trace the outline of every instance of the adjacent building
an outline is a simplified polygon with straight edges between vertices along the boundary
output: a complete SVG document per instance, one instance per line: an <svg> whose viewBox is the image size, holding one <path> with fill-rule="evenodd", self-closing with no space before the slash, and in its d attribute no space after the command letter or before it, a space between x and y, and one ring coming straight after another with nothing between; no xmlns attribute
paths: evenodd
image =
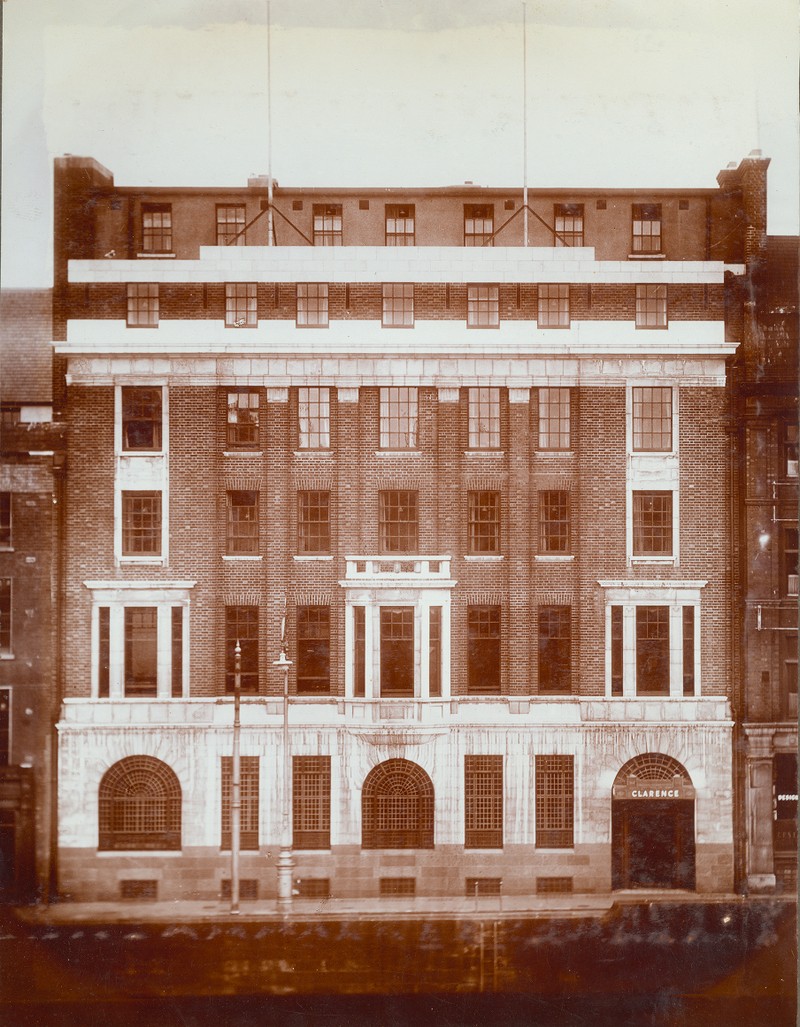
<svg viewBox="0 0 800 1027"><path fill-rule="evenodd" d="M721 894L734 888L734 600L728 363L744 337L732 282L746 275L752 238L766 231L766 161L753 153L706 190L531 190L464 187L421 189L289 189L256 177L241 189L123 188L92 158L60 157L55 167L55 403L69 421L62 701L59 717L58 834L60 892L78 899L220 897L230 889L234 689L241 685L242 897L522 894L664 888Z"/></svg>

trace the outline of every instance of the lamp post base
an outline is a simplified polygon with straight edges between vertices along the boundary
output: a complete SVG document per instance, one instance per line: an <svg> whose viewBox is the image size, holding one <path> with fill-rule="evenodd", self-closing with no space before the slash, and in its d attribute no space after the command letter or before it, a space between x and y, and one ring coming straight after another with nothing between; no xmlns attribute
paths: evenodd
<svg viewBox="0 0 800 1027"><path fill-rule="evenodd" d="M278 910L285 913L291 911L293 892L293 879L294 861L291 849L286 847L282 847L277 860L277 888L278 896L277 900Z"/></svg>

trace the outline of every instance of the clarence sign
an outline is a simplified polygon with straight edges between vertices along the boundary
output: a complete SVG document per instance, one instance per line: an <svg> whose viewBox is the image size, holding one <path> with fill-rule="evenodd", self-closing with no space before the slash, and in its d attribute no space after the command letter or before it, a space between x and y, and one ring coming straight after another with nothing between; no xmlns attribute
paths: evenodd
<svg viewBox="0 0 800 1027"><path fill-rule="evenodd" d="M653 781L643 780L631 777L626 783L616 783L613 788L613 798L623 800L643 800L666 799L670 800L695 799L695 789L684 780L678 777L674 778L670 782L662 780Z"/></svg>

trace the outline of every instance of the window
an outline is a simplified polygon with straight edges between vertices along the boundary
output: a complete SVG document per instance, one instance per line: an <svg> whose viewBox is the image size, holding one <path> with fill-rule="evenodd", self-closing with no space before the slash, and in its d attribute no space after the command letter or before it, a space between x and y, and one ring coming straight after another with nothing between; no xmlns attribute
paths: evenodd
<svg viewBox="0 0 800 1027"><path fill-rule="evenodd" d="M127 325L133 327L156 327L159 322L159 288L157 284L127 284Z"/></svg>
<svg viewBox="0 0 800 1027"><path fill-rule="evenodd" d="M481 449L500 448L500 389L493 387L475 387L469 389L469 449Z"/></svg>
<svg viewBox="0 0 800 1027"><path fill-rule="evenodd" d="M135 451L139 450L160 451L162 446L162 388L123 386L121 390L122 406L122 446L124 451Z"/></svg>
<svg viewBox="0 0 800 1027"><path fill-rule="evenodd" d="M258 448L259 440L260 406L260 397L258 392L244 391L246 392L227 392L227 444L230 448L253 449Z"/></svg>
<svg viewBox="0 0 800 1027"><path fill-rule="evenodd" d="M573 759L571 755L535 756L535 782L536 846L547 848L573 848L574 793L574 780Z"/></svg>
<svg viewBox="0 0 800 1027"><path fill-rule="evenodd" d="M418 547L418 497L416 491L403 490L380 491L379 498L379 540L382 553L414 553Z"/></svg>
<svg viewBox="0 0 800 1027"><path fill-rule="evenodd" d="M125 658L124 679L125 697L155 697L157 693L157 607L126 607L124 613L124 642Z"/></svg>
<svg viewBox="0 0 800 1027"><path fill-rule="evenodd" d="M667 285L636 285L636 328L656 328L667 327Z"/></svg>
<svg viewBox="0 0 800 1027"><path fill-rule="evenodd" d="M464 204L464 245L470 247L489 245L493 244L492 236L494 231L494 209L492 204Z"/></svg>
<svg viewBox="0 0 800 1027"><path fill-rule="evenodd" d="M501 614L499 606L473 606L468 608L467 615L468 650L467 655L468 670L467 690L469 694L500 694L501 688Z"/></svg>
<svg viewBox="0 0 800 1027"><path fill-rule="evenodd" d="M8 766L10 762L10 720L11 688L0 688L0 766Z"/></svg>
<svg viewBox="0 0 800 1027"><path fill-rule="evenodd" d="M313 204L313 241L315 246L342 246L342 206L338 204Z"/></svg>
<svg viewBox="0 0 800 1027"><path fill-rule="evenodd" d="M171 694L172 698L181 698L183 694L183 622L184 612L181 607L173 606L171 612Z"/></svg>
<svg viewBox="0 0 800 1027"><path fill-rule="evenodd" d="M543 450L569 450L571 445L570 432L570 390L566 388L538 388L538 449Z"/></svg>
<svg viewBox="0 0 800 1027"><path fill-rule="evenodd" d="M387 246L415 246L415 208L414 204L404 205L387 204L385 208L385 241Z"/></svg>
<svg viewBox="0 0 800 1027"><path fill-rule="evenodd" d="M695 692L695 608L690 606L684 606L682 610L683 646L682 660L683 670L683 696L693 696Z"/></svg>
<svg viewBox="0 0 800 1027"><path fill-rule="evenodd" d="M330 849L331 773L329 756L294 756L292 762L292 797L293 847L299 849Z"/></svg>
<svg viewBox="0 0 800 1027"><path fill-rule="evenodd" d="M108 698L110 694L110 611L109 607L98 607L98 698Z"/></svg>
<svg viewBox="0 0 800 1027"><path fill-rule="evenodd" d="M156 491L131 491L122 493L122 556L159 556L161 552L162 534L161 493Z"/></svg>
<svg viewBox="0 0 800 1027"><path fill-rule="evenodd" d="M429 613L429 697L440 697L442 693L442 607L430 607Z"/></svg>
<svg viewBox="0 0 800 1027"><path fill-rule="evenodd" d="M0 654L10 655L12 651L12 609L11 598L12 594L11 583L11 578L0 578Z"/></svg>
<svg viewBox="0 0 800 1027"><path fill-rule="evenodd" d="M784 423L782 434L782 473L786 478L793 479L798 479L798 427L797 423Z"/></svg>
<svg viewBox="0 0 800 1027"><path fill-rule="evenodd" d="M163 762L152 757L139 755L128 757L112 765L102 778L99 788L99 830L98 849L103 850L179 850L181 846L181 788L175 773Z"/></svg>
<svg viewBox="0 0 800 1027"><path fill-rule="evenodd" d="M414 449L417 444L418 403L418 393L415 387L381 387L380 392L380 448L393 449Z"/></svg>
<svg viewBox="0 0 800 1027"><path fill-rule="evenodd" d="M502 755L474 756L466 755L465 760L465 848L501 848L503 844L503 759Z"/></svg>
<svg viewBox="0 0 800 1027"><path fill-rule="evenodd" d="M259 846L259 756L240 756L240 850L258 851ZM221 756L221 849L230 851L232 840L231 806L232 798L232 756Z"/></svg>
<svg viewBox="0 0 800 1027"><path fill-rule="evenodd" d="M8 490L0 493L0 548L5 549L11 548L12 542L11 494Z"/></svg>
<svg viewBox="0 0 800 1027"><path fill-rule="evenodd" d="M410 697L414 695L414 609L410 607L380 607L380 691L382 697Z"/></svg>
<svg viewBox="0 0 800 1027"><path fill-rule="evenodd" d="M475 328L499 327L499 290L497 285L469 285L468 290L467 327Z"/></svg>
<svg viewBox="0 0 800 1027"><path fill-rule="evenodd" d="M366 693L366 612L365 606L357 606L353 608L354 630L353 675L353 689L355 697L364 697Z"/></svg>
<svg viewBox="0 0 800 1027"><path fill-rule="evenodd" d="M326 606L302 606L297 608L297 694L327 694L330 689L330 609Z"/></svg>
<svg viewBox="0 0 800 1027"><path fill-rule="evenodd" d="M410 848L434 848L434 789L429 777L418 765L403 759L390 759L374 767L366 777L362 790L362 849Z"/></svg>
<svg viewBox="0 0 800 1027"><path fill-rule="evenodd" d="M328 283L299 283L297 287L296 300L297 305L296 316L297 327L327 327L329 323L328 292Z"/></svg>
<svg viewBox="0 0 800 1027"><path fill-rule="evenodd" d="M382 315L382 326L387 327L414 327L414 283L384 283L383 288Z"/></svg>
<svg viewBox="0 0 800 1027"><path fill-rule="evenodd" d="M793 633L786 633L782 638L782 659L780 671L781 703L781 718L797 722L798 713L798 635Z"/></svg>
<svg viewBox="0 0 800 1027"><path fill-rule="evenodd" d="M238 245L245 245L245 205L216 205L216 246Z"/></svg>
<svg viewBox="0 0 800 1027"><path fill-rule="evenodd" d="M170 204L143 203L141 212L142 222L142 248L145 253L167 253L172 251L172 213Z"/></svg>
<svg viewBox="0 0 800 1027"><path fill-rule="evenodd" d="M633 387L633 451L668 452L672 451L672 397L673 391L671 387Z"/></svg>
<svg viewBox="0 0 800 1027"><path fill-rule="evenodd" d="M317 449L330 448L330 408L329 387L300 387L299 392L299 445L301 449Z"/></svg>
<svg viewBox="0 0 800 1027"><path fill-rule="evenodd" d="M537 324L538 328L569 327L570 322L569 289L569 284L539 284L538 289L538 303Z"/></svg>
<svg viewBox="0 0 800 1027"><path fill-rule="evenodd" d="M495 491L472 491L468 493L469 513L469 533L468 546L470 554L498 554L500 550L500 493Z"/></svg>
<svg viewBox="0 0 800 1027"><path fill-rule="evenodd" d="M330 550L330 493L326 491L303 491L298 493L298 553L303 554L328 554Z"/></svg>
<svg viewBox="0 0 800 1027"><path fill-rule="evenodd" d="M539 548L540 554L569 554L570 547L569 493L565 491L547 490L539 493L540 544Z"/></svg>
<svg viewBox="0 0 800 1027"><path fill-rule="evenodd" d="M622 696L624 692L624 631L623 606L612 606L611 611L611 637L610 641L611 649L610 655L611 671L611 696Z"/></svg>
<svg viewBox="0 0 800 1027"><path fill-rule="evenodd" d="M227 539L226 554L231 555L257 555L259 551L258 491L227 491Z"/></svg>
<svg viewBox="0 0 800 1027"><path fill-rule="evenodd" d="M230 283L225 285L226 295L225 325L229 327L257 327L257 288L255 283Z"/></svg>
<svg viewBox="0 0 800 1027"><path fill-rule="evenodd" d="M634 204L632 208L632 245L634 254L647 253L657 254L662 252L661 221L661 204Z"/></svg>
<svg viewBox="0 0 800 1027"><path fill-rule="evenodd" d="M225 606L225 693L232 694L235 690L235 649L238 641L241 651L241 692L255 695L259 690L259 625L258 606L235 606Z"/></svg>
<svg viewBox="0 0 800 1027"><path fill-rule="evenodd" d="M574 246L580 247L584 245L584 204L570 203L558 203L554 207L555 247Z"/></svg>
<svg viewBox="0 0 800 1027"><path fill-rule="evenodd" d="M633 492L633 557L656 557L673 556L673 497L672 492Z"/></svg>
<svg viewBox="0 0 800 1027"><path fill-rule="evenodd" d="M670 695L670 661L669 606L636 606L636 695Z"/></svg>
<svg viewBox="0 0 800 1027"><path fill-rule="evenodd" d="M798 585L798 528L784 527L782 539L783 585L784 585L783 594L789 597L797 597L799 592Z"/></svg>
<svg viewBox="0 0 800 1027"><path fill-rule="evenodd" d="M570 606L549 605L538 607L538 682L539 692L543 694L571 694L571 610Z"/></svg>

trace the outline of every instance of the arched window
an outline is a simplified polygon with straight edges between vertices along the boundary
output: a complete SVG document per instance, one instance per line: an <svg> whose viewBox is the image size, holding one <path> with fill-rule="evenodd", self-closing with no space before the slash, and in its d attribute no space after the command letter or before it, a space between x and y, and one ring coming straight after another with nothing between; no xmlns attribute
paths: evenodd
<svg viewBox="0 0 800 1027"><path fill-rule="evenodd" d="M166 764L150 756L132 756L117 762L104 775L99 788L99 850L174 850L181 848L181 789L177 776Z"/></svg>
<svg viewBox="0 0 800 1027"><path fill-rule="evenodd" d="M422 768L412 762L401 759L391 759L373 768L365 779L362 792L362 848L369 849L398 848L434 848L433 829L434 790L431 780Z"/></svg>
<svg viewBox="0 0 800 1027"><path fill-rule="evenodd" d="M682 764L670 756L660 753L645 753L637 756L628 761L619 771L615 783L623 784L631 778L635 779L640 782L671 782L678 778L685 787L691 788L692 784L690 776Z"/></svg>

